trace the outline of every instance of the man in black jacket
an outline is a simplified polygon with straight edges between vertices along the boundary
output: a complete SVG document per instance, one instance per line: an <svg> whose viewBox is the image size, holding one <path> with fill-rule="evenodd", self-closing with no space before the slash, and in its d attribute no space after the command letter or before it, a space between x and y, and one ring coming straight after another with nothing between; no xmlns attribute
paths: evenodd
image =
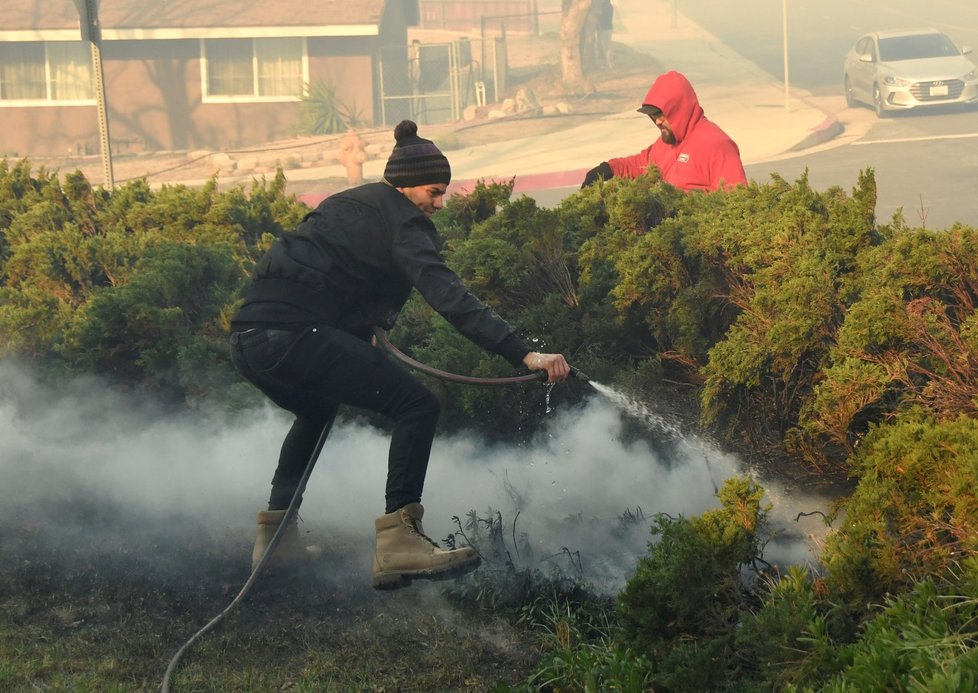
<svg viewBox="0 0 978 693"><path fill-rule="evenodd" d="M304 472L332 425L341 403L380 413L393 421L387 476L385 514L377 519L373 586L378 589L400 588L419 578L437 579L462 574L477 567L480 559L470 547L443 551L423 533L421 497L433 437L440 412L440 401L416 378L370 343L373 326L390 329L413 288L458 330L476 344L507 359L512 365L547 371L548 382L564 381L571 369L562 355L534 352L507 322L471 294L445 262L435 244L436 229L430 218L442 205L451 174L448 160L432 142L418 136L416 123L403 120L395 129L395 145L387 163L383 182L366 184L328 197L290 233L283 234L259 261L241 307L232 319L232 360L240 373L296 418L283 444L267 510L258 512L258 534L253 552L253 565L258 563L287 509ZM276 562L287 563L309 557L292 523L276 550Z"/></svg>

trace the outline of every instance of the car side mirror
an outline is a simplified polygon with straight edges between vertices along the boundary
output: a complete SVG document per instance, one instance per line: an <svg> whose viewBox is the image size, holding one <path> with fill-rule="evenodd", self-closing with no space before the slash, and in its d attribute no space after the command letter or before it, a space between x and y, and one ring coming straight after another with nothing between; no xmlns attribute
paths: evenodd
<svg viewBox="0 0 978 693"><path fill-rule="evenodd" d="M966 55L972 53L974 49L970 46L963 46L961 51L963 55Z"/></svg>
<svg viewBox="0 0 978 693"><path fill-rule="evenodd" d="M870 63L873 62L873 56L868 53L863 53L858 55L858 58L860 62Z"/></svg>

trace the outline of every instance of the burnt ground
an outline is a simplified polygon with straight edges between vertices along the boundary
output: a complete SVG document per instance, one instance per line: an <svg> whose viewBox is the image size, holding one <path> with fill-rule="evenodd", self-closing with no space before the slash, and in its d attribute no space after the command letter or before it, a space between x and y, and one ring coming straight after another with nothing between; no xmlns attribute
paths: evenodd
<svg viewBox="0 0 978 693"><path fill-rule="evenodd" d="M251 536L206 527L180 516L169 522L142 520L108 502L65 498L44 507L3 509L0 556L0 690L150 691L158 689L171 658L185 641L229 605L248 578ZM271 571L261 576L245 599L214 629L186 652L172 680L173 690L259 691L264 690L361 690L378 691L491 690L499 683L517 684L525 680L536 660L536 636L494 618L453 605L443 592L445 583L421 583L392 593L370 589L370 549L332 536L324 559L308 570L293 572Z"/></svg>

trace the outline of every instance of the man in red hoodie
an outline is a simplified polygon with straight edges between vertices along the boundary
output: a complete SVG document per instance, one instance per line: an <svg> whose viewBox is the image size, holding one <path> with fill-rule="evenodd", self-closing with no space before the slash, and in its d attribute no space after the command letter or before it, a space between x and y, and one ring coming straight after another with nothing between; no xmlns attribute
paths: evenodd
<svg viewBox="0 0 978 693"><path fill-rule="evenodd" d="M639 111L648 115L661 132L660 137L648 148L634 155L610 159L587 172L582 188L600 180L617 176L635 178L646 172L649 166L654 165L659 169L664 181L683 190L728 190L739 185L746 185L747 181L738 146L723 130L706 118L691 84L681 73L670 71L658 77L648 92Z"/></svg>

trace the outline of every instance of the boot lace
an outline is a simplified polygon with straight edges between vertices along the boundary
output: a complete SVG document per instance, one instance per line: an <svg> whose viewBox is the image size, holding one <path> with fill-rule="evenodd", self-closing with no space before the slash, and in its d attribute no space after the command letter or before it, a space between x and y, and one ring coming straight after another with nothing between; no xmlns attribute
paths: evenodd
<svg viewBox="0 0 978 693"><path fill-rule="evenodd" d="M440 549L439 544L426 535L422 529L420 522L414 519L410 519L409 524L413 532L415 533L435 547Z"/></svg>

